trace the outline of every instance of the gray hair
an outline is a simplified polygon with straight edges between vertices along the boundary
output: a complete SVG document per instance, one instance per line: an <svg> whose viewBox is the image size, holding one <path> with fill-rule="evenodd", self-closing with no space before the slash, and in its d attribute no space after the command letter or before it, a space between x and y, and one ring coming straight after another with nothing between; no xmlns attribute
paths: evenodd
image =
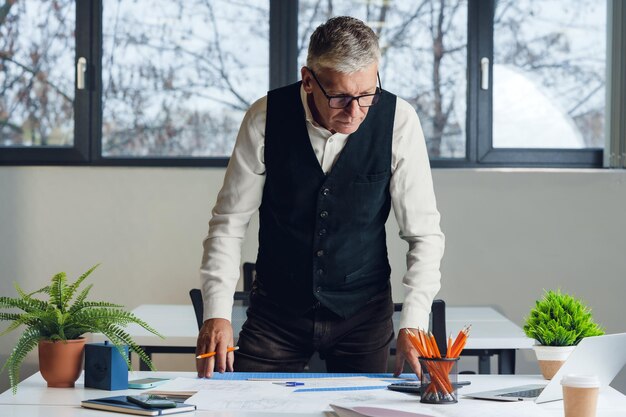
<svg viewBox="0 0 626 417"><path fill-rule="evenodd" d="M307 59L307 66L314 70L325 68L334 70L341 73L350 74L365 69L374 63L378 63L380 59L380 51L377 37L373 30L360 20L352 17L344 16L330 18L326 23L317 27L310 38Z"/></svg>

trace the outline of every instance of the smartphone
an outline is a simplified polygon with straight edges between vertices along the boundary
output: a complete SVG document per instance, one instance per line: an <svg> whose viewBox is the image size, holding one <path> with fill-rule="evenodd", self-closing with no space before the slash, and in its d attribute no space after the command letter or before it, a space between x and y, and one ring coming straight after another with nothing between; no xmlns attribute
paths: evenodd
<svg viewBox="0 0 626 417"><path fill-rule="evenodd" d="M137 389L143 389L155 387L170 380L167 378L144 378L142 379L130 380L128 383L128 388Z"/></svg>
<svg viewBox="0 0 626 417"><path fill-rule="evenodd" d="M127 401L145 408L175 408L177 405L177 403L164 397L153 395L139 395L137 396L127 396Z"/></svg>

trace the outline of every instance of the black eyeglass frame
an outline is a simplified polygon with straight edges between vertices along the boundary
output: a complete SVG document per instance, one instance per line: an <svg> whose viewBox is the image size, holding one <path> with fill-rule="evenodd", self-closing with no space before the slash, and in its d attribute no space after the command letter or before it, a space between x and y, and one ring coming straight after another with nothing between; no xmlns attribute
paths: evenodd
<svg viewBox="0 0 626 417"><path fill-rule="evenodd" d="M351 105L352 101L356 100L358 105L361 107L371 107L378 103L382 94L382 85L380 79L378 71L377 76L378 85L375 93L360 95L361 96L339 95L332 96L327 93L321 84L313 70L307 67L308 72L309 71L320 88L325 97L328 99L328 104L330 108L337 109L343 109ZM365 97L372 97L372 102L367 105L361 105L360 99ZM341 106L332 106L332 100L340 100L345 101L345 104Z"/></svg>

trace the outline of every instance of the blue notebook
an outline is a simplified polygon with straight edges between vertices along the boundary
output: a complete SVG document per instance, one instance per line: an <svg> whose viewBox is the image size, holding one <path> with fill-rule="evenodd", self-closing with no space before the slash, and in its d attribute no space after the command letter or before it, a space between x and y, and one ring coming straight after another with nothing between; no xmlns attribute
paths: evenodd
<svg viewBox="0 0 626 417"><path fill-rule="evenodd" d="M127 396L124 395L120 396L116 396L82 401L80 406L88 408L130 414L150 416L157 416L188 412L196 410L196 406L191 404L177 403L176 407L172 408L145 408L127 401Z"/></svg>

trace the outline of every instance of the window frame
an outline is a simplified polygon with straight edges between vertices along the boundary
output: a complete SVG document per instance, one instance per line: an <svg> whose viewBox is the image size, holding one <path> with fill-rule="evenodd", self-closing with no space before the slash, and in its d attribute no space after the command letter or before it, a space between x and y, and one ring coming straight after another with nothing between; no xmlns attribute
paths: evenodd
<svg viewBox="0 0 626 417"><path fill-rule="evenodd" d="M90 48L91 36L91 24L93 12L93 2L87 2L75 1L76 15L75 30L76 36L74 66L74 139L72 146L61 146L31 147L27 146L15 147L0 147L0 165L57 165L61 164L74 165L86 164L89 160L91 143L90 139L90 116L92 105L92 96L94 73L92 65L93 59ZM80 56L87 57L88 63L86 72L85 89L81 90L76 89L76 64Z"/></svg>
<svg viewBox="0 0 626 417"><path fill-rule="evenodd" d="M476 136L469 136L466 141L471 142L466 155L473 155L473 161L467 161L478 166L519 167L576 167L597 168L602 167L603 150L601 148L573 149L494 148L492 143L493 135L493 100L492 96L493 86L494 26L495 0L469 0L468 23L468 88L470 92L468 107L468 132ZM489 60L489 90L481 90L480 85L480 59L486 56ZM469 109L476 112L471 117ZM475 41L471 43L470 38Z"/></svg>
<svg viewBox="0 0 626 417"><path fill-rule="evenodd" d="M0 165L86 165L103 166L224 167L228 165L229 157L102 157L102 102L101 58L102 52L102 16L103 0L96 0L88 2L76 1L76 47L75 64L80 56L87 57L86 89L75 90L74 116L75 120L73 147L0 147ZM480 90L480 57L488 57L491 75L493 62L493 20L496 0L468 0L467 93L466 144L466 158L431 158L431 166L438 168L497 167L511 167L602 168L604 151L600 149L547 149L493 148L492 143L492 76L489 80L489 90ZM297 81L298 1L269 0L270 9L269 22L269 88L271 89ZM626 108L626 92L616 99L608 100L606 114L621 114ZM610 90L610 78L606 77L606 88Z"/></svg>

